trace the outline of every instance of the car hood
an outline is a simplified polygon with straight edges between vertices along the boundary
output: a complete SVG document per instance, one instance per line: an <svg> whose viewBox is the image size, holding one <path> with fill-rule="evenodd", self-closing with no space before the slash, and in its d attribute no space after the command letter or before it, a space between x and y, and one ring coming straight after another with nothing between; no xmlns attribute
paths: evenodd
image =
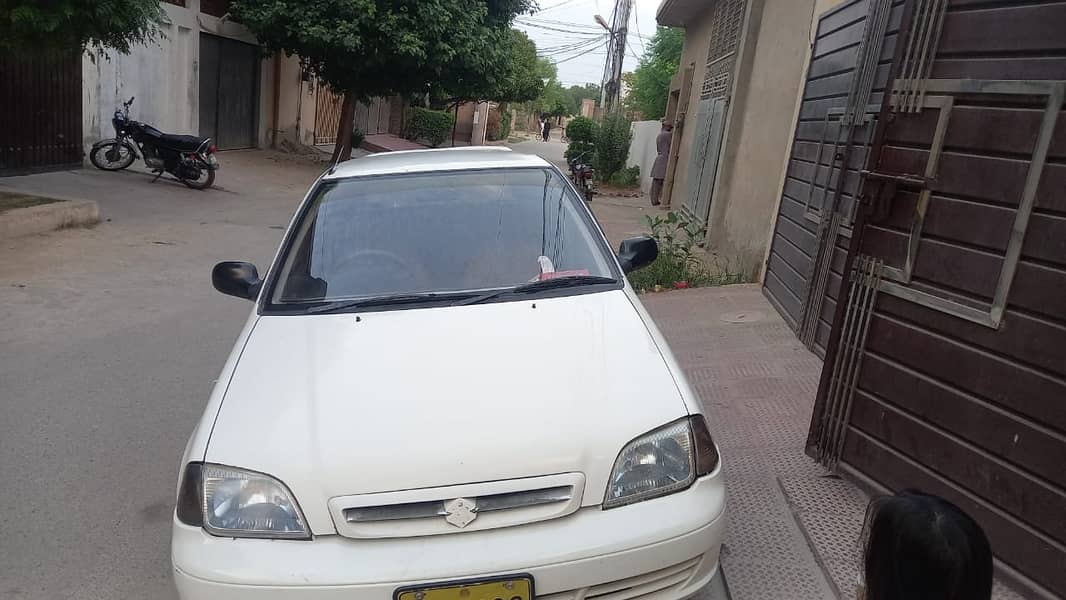
<svg viewBox="0 0 1066 600"><path fill-rule="evenodd" d="M584 506L601 502L613 462L624 444L643 433L688 414L680 393L660 350L625 292L620 290L566 297L475 305L352 314L260 317L245 344L217 415L205 460L272 474L291 488L316 535L334 530L326 503L333 497L578 472L585 474Z"/></svg>

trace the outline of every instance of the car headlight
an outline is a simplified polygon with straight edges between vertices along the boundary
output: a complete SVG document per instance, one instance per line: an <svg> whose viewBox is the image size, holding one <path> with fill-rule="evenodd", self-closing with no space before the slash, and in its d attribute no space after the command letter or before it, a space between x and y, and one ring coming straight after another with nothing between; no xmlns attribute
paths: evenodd
<svg viewBox="0 0 1066 600"><path fill-rule="evenodd" d="M217 536L292 539L307 539L311 537L303 516L291 492L277 479L264 474L226 466L207 463L192 463L187 466L179 493L177 508L178 518L185 524L203 527L208 532Z"/></svg>
<svg viewBox="0 0 1066 600"><path fill-rule="evenodd" d="M621 451L615 462L603 504L604 509L612 508L670 494L687 488L699 477L710 473L717 467L719 460L717 450L701 415L694 415L652 431L628 443Z"/></svg>

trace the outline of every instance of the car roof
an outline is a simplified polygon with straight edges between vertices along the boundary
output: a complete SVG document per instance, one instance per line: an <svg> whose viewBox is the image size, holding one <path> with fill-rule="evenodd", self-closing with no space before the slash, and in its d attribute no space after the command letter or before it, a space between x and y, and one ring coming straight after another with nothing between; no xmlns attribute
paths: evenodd
<svg viewBox="0 0 1066 600"><path fill-rule="evenodd" d="M399 151L378 153L340 163L334 169L323 176L325 180L374 175L406 173L419 173L439 171L451 171L524 167L545 167L551 164L537 155L514 152L509 148L496 146L475 146L471 147Z"/></svg>

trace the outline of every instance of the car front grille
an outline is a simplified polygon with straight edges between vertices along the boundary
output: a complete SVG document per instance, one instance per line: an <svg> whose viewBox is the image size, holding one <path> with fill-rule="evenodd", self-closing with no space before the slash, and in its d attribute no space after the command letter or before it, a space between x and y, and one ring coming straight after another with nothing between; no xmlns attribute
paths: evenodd
<svg viewBox="0 0 1066 600"><path fill-rule="evenodd" d="M482 530L519 525L565 516L579 509L584 487L584 476L578 472L557 475L397 492L339 497L330 500L328 504L339 534L355 538L378 538L407 537Z"/></svg>
<svg viewBox="0 0 1066 600"><path fill-rule="evenodd" d="M478 515L493 511L517 509L570 501L574 492L570 486L560 486L551 488L485 495L469 499L472 507ZM359 523L421 518L444 517L449 516L449 510L444 499L435 501L351 508L344 511L346 522Z"/></svg>
<svg viewBox="0 0 1066 600"><path fill-rule="evenodd" d="M654 600L659 597L672 597L675 593L686 585L696 572L703 557L701 556L669 567L645 574L583 588L545 595L538 595L538 600Z"/></svg>

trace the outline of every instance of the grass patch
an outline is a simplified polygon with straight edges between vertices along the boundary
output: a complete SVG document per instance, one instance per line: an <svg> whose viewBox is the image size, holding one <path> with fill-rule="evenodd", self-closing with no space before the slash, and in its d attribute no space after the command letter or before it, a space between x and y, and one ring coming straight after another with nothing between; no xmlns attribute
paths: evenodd
<svg viewBox="0 0 1066 600"><path fill-rule="evenodd" d="M31 195L19 193L0 192L0 213L12 210L53 203L63 201L58 199Z"/></svg>
<svg viewBox="0 0 1066 600"><path fill-rule="evenodd" d="M734 272L719 265L709 268L701 262L681 263L667 255L662 254L651 264L627 275L631 285L640 292L660 291L678 288L731 285L747 282L747 277L740 273Z"/></svg>

